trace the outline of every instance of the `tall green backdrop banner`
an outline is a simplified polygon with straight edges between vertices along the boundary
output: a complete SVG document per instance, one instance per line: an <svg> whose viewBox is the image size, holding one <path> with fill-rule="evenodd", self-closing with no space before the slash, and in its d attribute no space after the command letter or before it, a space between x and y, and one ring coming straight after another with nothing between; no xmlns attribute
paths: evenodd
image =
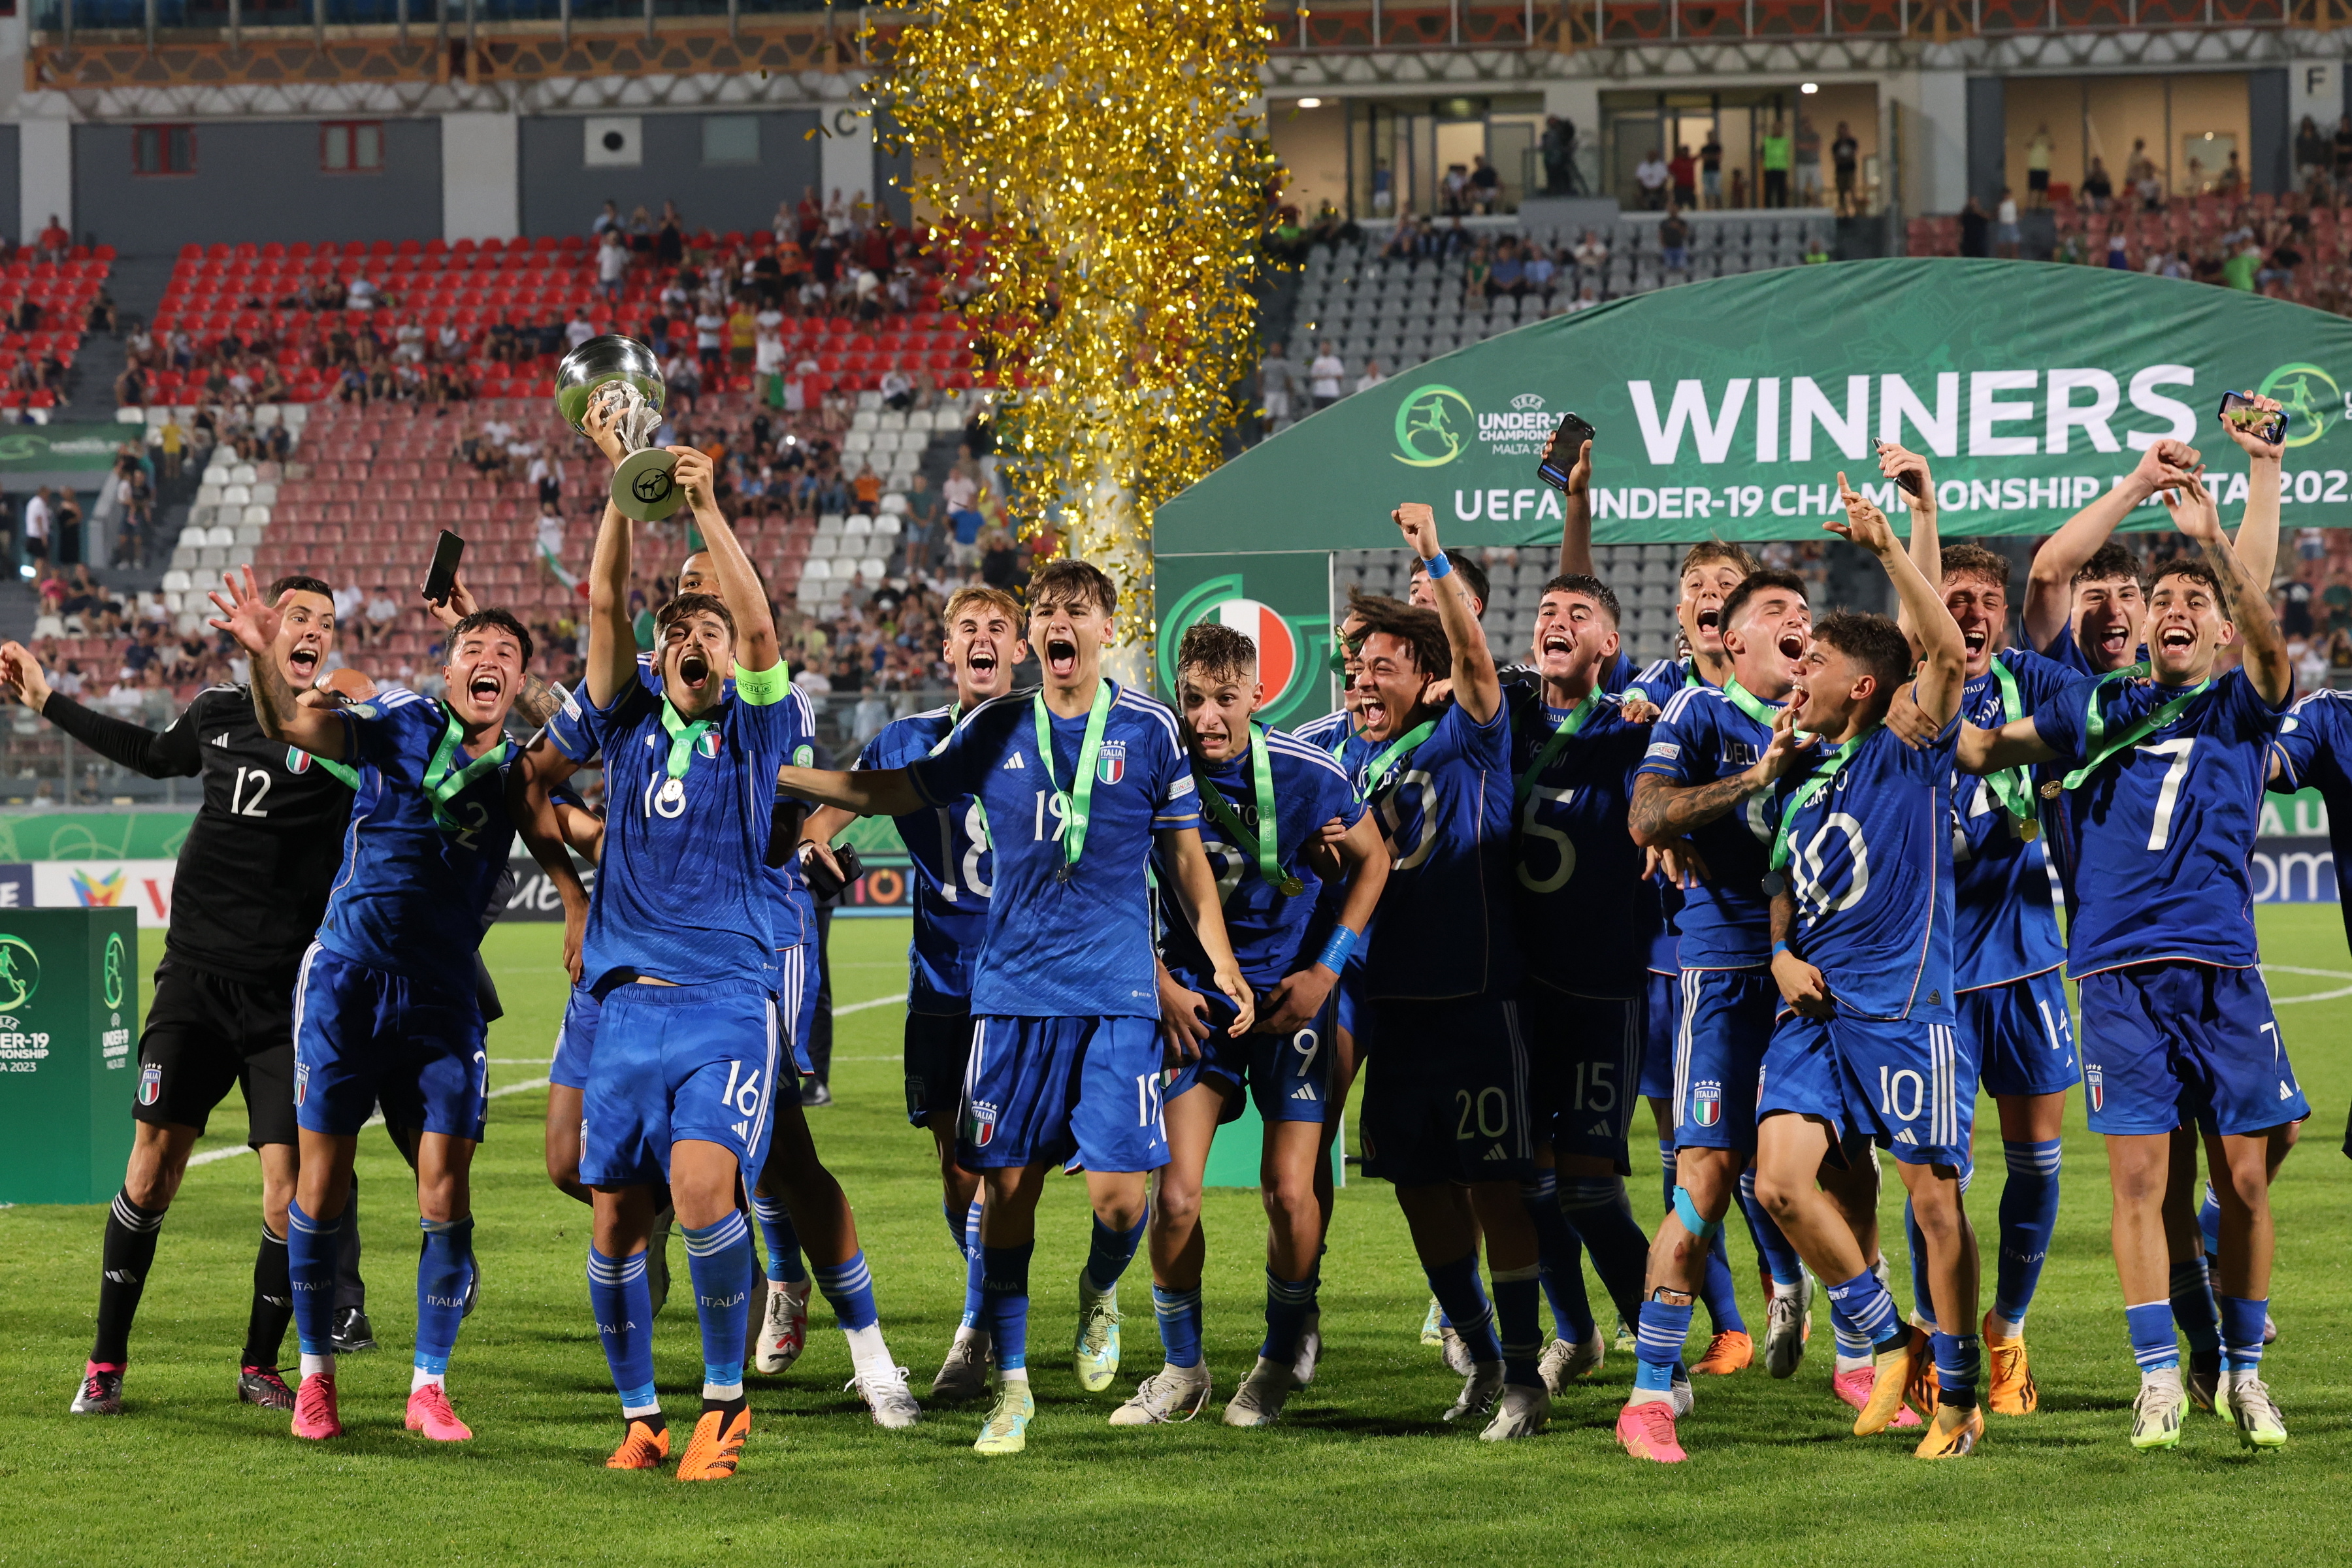
<svg viewBox="0 0 2352 1568"><path fill-rule="evenodd" d="M1946 535L2047 532L2129 470L2150 442L2169 436L2192 441L2219 476L2223 508L2244 500L2246 459L2218 428L2214 412L2226 389L2260 390L2292 410L2283 520L2288 527L2352 524L2352 321L2233 290L2101 268L2000 260L1901 258L1795 268L1673 287L1541 321L1435 360L1340 402L1240 455L1159 509L1154 531L1161 557L1396 547L1388 512L1402 500L1432 503L1448 544L1533 546L1558 539L1559 498L1535 473L1544 439L1570 410L1595 425L1595 537L1603 542L1816 537L1833 507L1840 469L1899 518L1895 489L1878 478L1871 443L1884 437L1929 456ZM2168 526L2153 501L2129 526Z"/></svg>

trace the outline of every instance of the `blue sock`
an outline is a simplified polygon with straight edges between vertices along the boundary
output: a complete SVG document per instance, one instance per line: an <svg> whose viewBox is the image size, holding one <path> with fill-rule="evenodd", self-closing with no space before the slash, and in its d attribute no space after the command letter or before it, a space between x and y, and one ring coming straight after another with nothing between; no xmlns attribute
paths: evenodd
<svg viewBox="0 0 2352 1568"><path fill-rule="evenodd" d="M1931 1338L1938 1384L1937 1403L1958 1409L1974 1408L1978 1402L1978 1386L1981 1373L1981 1341L1978 1334L1949 1335L1937 1331Z"/></svg>
<svg viewBox="0 0 2352 1568"><path fill-rule="evenodd" d="M1694 1303L1669 1304L1654 1299L1640 1304L1637 1318L1637 1361L1634 1388L1661 1393L1671 1388L1673 1370L1682 1358L1694 1311Z"/></svg>
<svg viewBox="0 0 2352 1568"><path fill-rule="evenodd" d="M1202 1292L1199 1286L1181 1292L1154 1285L1152 1289L1153 1302L1167 1364L1181 1368L1199 1367L1202 1359Z"/></svg>
<svg viewBox="0 0 2352 1568"><path fill-rule="evenodd" d="M1736 1283L1728 1263L1727 1240L1723 1232L1718 1231L1708 1257L1700 1293L1715 1332L1745 1331L1744 1319L1738 1301Z"/></svg>
<svg viewBox="0 0 2352 1568"><path fill-rule="evenodd" d="M1919 1320L1931 1325L1939 1321L1936 1311L1929 1278L1927 1247L1924 1236L1917 1225L1911 1201L1906 1197L1904 1213L1904 1220L1916 1313Z"/></svg>
<svg viewBox="0 0 2352 1568"><path fill-rule="evenodd" d="M741 1397L742 1362L747 1338L751 1289L757 1273L748 1224L740 1211L731 1211L714 1225L701 1228L679 1226L688 1249L703 1348L705 1401L730 1401Z"/></svg>
<svg viewBox="0 0 2352 1568"><path fill-rule="evenodd" d="M1294 1281L1280 1280L1269 1270L1266 1276L1266 1334L1258 1352L1263 1357L1286 1365L1296 1361L1307 1311L1315 1300L1313 1278Z"/></svg>
<svg viewBox="0 0 2352 1568"><path fill-rule="evenodd" d="M966 1258L966 1293L960 1326L966 1329L979 1329L984 1310L982 1248L979 1237L981 1201L976 1198L968 1208L963 1229L963 1248Z"/></svg>
<svg viewBox="0 0 2352 1568"><path fill-rule="evenodd" d="M1523 1205L1537 1233L1540 1291L1550 1304L1559 1338L1572 1344L1582 1344L1592 1335L1594 1325L1584 1283L1580 1243L1562 1213L1556 1171L1540 1167L1534 1176L1519 1184Z"/></svg>
<svg viewBox="0 0 2352 1568"><path fill-rule="evenodd" d="M1993 1314L2021 1331L2047 1257L2058 1211L2062 1147L2061 1140L2035 1142L2004 1141L2007 1178L1999 1205L1999 1247Z"/></svg>
<svg viewBox="0 0 2352 1568"><path fill-rule="evenodd" d="M591 1246L587 1271L591 1304L625 1417L659 1412L656 1392L651 1334L652 1312L645 1252L614 1260Z"/></svg>
<svg viewBox="0 0 2352 1568"><path fill-rule="evenodd" d="M2169 1307L2172 1321L2188 1342L2193 1360L2211 1360L2221 1353L2221 1325L2214 1291L2211 1288L2208 1258L2203 1255L2172 1264L2169 1276Z"/></svg>
<svg viewBox="0 0 2352 1568"><path fill-rule="evenodd" d="M1111 1293L1138 1249L1148 1220L1141 1216L1126 1231L1114 1230L1097 1216L1093 1221L1089 1253L1083 1279L1086 1287L1097 1294Z"/></svg>
<svg viewBox="0 0 2352 1568"><path fill-rule="evenodd" d="M979 1325L990 1333L998 1364L1003 1371L1025 1371L1025 1337L1029 1301L1029 1271L1034 1242L1005 1247L982 1246L984 1308Z"/></svg>
<svg viewBox="0 0 2352 1568"><path fill-rule="evenodd" d="M766 1277L772 1283L796 1283L808 1279L797 1233L787 1209L781 1200L752 1193L750 1204L768 1256Z"/></svg>
<svg viewBox="0 0 2352 1568"><path fill-rule="evenodd" d="M1492 1362L1503 1357L1492 1310L1479 1278L1477 1251L1474 1248L1454 1262L1437 1267L1424 1266L1425 1276L1445 1315L1475 1361Z"/></svg>
<svg viewBox="0 0 2352 1568"><path fill-rule="evenodd" d="M971 1210L977 1207L977 1204L960 1207L950 1199L942 1199L943 1215L951 1241L961 1256L969 1258L972 1244L971 1233L974 1222Z"/></svg>
<svg viewBox="0 0 2352 1568"><path fill-rule="evenodd" d="M2221 1296L2218 1300L2221 1329L2222 1366L2225 1371L2250 1372L2259 1370L2263 1350L2263 1337L2267 1318L2267 1299L2248 1299Z"/></svg>
<svg viewBox="0 0 2352 1568"><path fill-rule="evenodd" d="M1900 1342L1906 1332L1894 1298L1874 1272L1866 1269L1850 1280L1826 1288L1833 1320L1842 1319L1852 1339L1870 1344L1874 1351Z"/></svg>
<svg viewBox="0 0 2352 1568"><path fill-rule="evenodd" d="M472 1219L470 1215L450 1222L420 1221L424 1235L416 1278L418 1316L414 1363L415 1369L436 1375L445 1373L459 1331L471 1262Z"/></svg>
<svg viewBox="0 0 2352 1568"><path fill-rule="evenodd" d="M2126 1328L2135 1361L2142 1372L2178 1367L2179 1360L2170 1302L2158 1301L2126 1307Z"/></svg>
<svg viewBox="0 0 2352 1568"><path fill-rule="evenodd" d="M813 1270L817 1285L836 1314L838 1324L846 1332L872 1326L877 1320L870 1272L862 1247L839 1266L820 1266Z"/></svg>
<svg viewBox="0 0 2352 1568"><path fill-rule="evenodd" d="M331 1358L337 1256L341 1220L318 1221L307 1215L298 1203L289 1202L288 1241L289 1279L300 1353L306 1356Z"/></svg>
<svg viewBox="0 0 2352 1568"><path fill-rule="evenodd" d="M1639 1317L1649 1246L1626 1201L1622 1177L1570 1176L1560 1190L1560 1206L1565 1221L1591 1255L1592 1263L1620 1316L1631 1323Z"/></svg>
<svg viewBox="0 0 2352 1568"><path fill-rule="evenodd" d="M1544 1342L1541 1331L1541 1266L1538 1264L1517 1269L1494 1271L1491 1277L1495 1318L1507 1383L1528 1386L1541 1386L1538 1366Z"/></svg>
<svg viewBox="0 0 2352 1568"><path fill-rule="evenodd" d="M1752 1167L1742 1171L1738 1186L1738 1201L1752 1239L1775 1285L1793 1288L1802 1283L1801 1265L1796 1251L1755 1196L1755 1173Z"/></svg>
<svg viewBox="0 0 2352 1568"><path fill-rule="evenodd" d="M2221 1254L2220 1211L2217 1195L2210 1179L2204 1184L2201 1201L2197 1212L2197 1222L2204 1238L2208 1258L2218 1258Z"/></svg>

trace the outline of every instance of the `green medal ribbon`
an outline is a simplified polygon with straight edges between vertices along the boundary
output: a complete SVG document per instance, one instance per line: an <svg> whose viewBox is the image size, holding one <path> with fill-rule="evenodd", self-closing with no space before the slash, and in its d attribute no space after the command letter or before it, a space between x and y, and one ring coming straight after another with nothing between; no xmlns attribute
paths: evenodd
<svg viewBox="0 0 2352 1568"><path fill-rule="evenodd" d="M1257 816L1264 836L1252 834L1220 792L1196 770L1195 781L1204 809L1233 838L1244 854L1255 858L1264 881L1287 897L1297 897L1304 891L1303 879L1281 867L1277 837L1277 820L1270 756L1263 726L1250 724L1251 745L1250 763L1253 773Z"/></svg>
<svg viewBox="0 0 2352 1568"><path fill-rule="evenodd" d="M502 764L511 751L510 743L502 739L489 752L457 769L452 763L465 729L453 713L447 718L445 731L429 762L422 781L436 823L456 829L458 826L449 815L446 805L482 775Z"/></svg>
<svg viewBox="0 0 2352 1568"><path fill-rule="evenodd" d="M1523 806L1532 793L1539 777L1565 746L1581 729L1598 705L1601 693L1597 687L1572 709L1567 717L1554 731L1526 770L1519 774L1515 788L1514 809Z"/></svg>
<svg viewBox="0 0 2352 1568"><path fill-rule="evenodd" d="M673 782L682 780L689 769L695 745L702 735L715 728L716 721L708 718L688 722L666 698L658 703L664 728L670 738L666 763L667 777Z"/></svg>
<svg viewBox="0 0 2352 1568"><path fill-rule="evenodd" d="M2109 683L2147 678L2152 665L2141 662L2102 677L2088 697L2084 732L2088 760L2055 784L2043 785L2044 797L2055 798L2059 793L2077 788L2111 758L2137 744L2142 738L2177 720L2191 701L2213 685L2210 679L2188 689L2122 731L2110 742L2105 737L2106 726L2099 702Z"/></svg>
<svg viewBox="0 0 2352 1568"><path fill-rule="evenodd" d="M1359 797L1367 801L1383 786L1389 774L1402 758L1428 738L1433 731L1436 721L1426 721L1407 732L1373 758L1367 767L1365 784Z"/></svg>
<svg viewBox="0 0 2352 1568"><path fill-rule="evenodd" d="M347 787L356 791L361 784L358 769L343 763L311 754L310 762L341 783ZM299 748L289 747L289 758Z"/></svg>
<svg viewBox="0 0 2352 1568"><path fill-rule="evenodd" d="M1040 761L1057 798L1064 803L1066 826L1063 840L1066 863L1055 872L1057 881L1068 882L1080 860L1089 819L1092 787L1111 700L1111 682L1099 679L1088 713L1071 791L1063 791L1054 777L1051 720L1041 689L1032 700Z"/></svg>
<svg viewBox="0 0 2352 1568"><path fill-rule="evenodd" d="M1841 745L1793 792L1781 814L1770 852L1769 866L1776 871L1783 868L1790 858L1789 837L1796 816L1826 788L1864 743L1882 726L1874 725Z"/></svg>
<svg viewBox="0 0 2352 1568"><path fill-rule="evenodd" d="M2021 835L2029 839L2038 836L2038 805L2029 768L2021 766L1985 775L1987 784L2000 805L2017 822ZM1996 654L1990 665L2000 690L2003 722L2013 722L2024 716L2014 675Z"/></svg>

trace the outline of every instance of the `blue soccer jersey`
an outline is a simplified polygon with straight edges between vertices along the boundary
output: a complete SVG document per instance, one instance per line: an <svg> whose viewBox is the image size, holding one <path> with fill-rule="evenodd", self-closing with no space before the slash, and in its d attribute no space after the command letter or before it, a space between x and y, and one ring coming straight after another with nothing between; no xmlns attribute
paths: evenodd
<svg viewBox="0 0 2352 1568"><path fill-rule="evenodd" d="M1617 690L1622 697L1646 700L1661 707L1678 690L1709 684L1696 670L1694 661L1686 658L1654 661L1632 676L1622 687L1606 689Z"/></svg>
<svg viewBox="0 0 2352 1568"><path fill-rule="evenodd" d="M1299 725L1290 731L1296 738L1319 749L1334 760L1349 778L1356 778L1377 748L1360 735L1351 714L1343 709Z"/></svg>
<svg viewBox="0 0 2352 1568"><path fill-rule="evenodd" d="M1955 986L1963 992L1998 984L2057 967L2065 958L2055 914L2051 863L2041 827L2028 836L2019 817L2003 805L1993 779L1961 775L1953 780L1957 922L1953 929ZM1964 722L1993 730L2017 718L2032 716L2054 694L2077 679L2072 672L2042 656L2014 647L1995 656L2012 677L2017 700L2010 705L1999 678L1990 670L1964 687L1959 712ZM2030 769L2020 784L2044 826L2058 815L2054 803L2042 800Z"/></svg>
<svg viewBox="0 0 2352 1568"><path fill-rule="evenodd" d="M972 1014L1022 1018L1158 1017L1159 1004L1146 868L1155 830L1198 826L1195 785L1169 707L1105 679L1112 693L1095 769L1081 859L1068 868L1065 837L1077 759L1089 719L1047 715L1053 752L1050 772L1036 745L1037 693L997 698L967 712L940 751L909 764L909 776L924 802L940 808L976 796L984 808L993 848L993 881L971 994Z"/></svg>
<svg viewBox="0 0 2352 1568"><path fill-rule="evenodd" d="M604 757L607 826L585 939L585 976L601 992L636 974L683 984L754 978L772 990L778 974L774 927L777 881L763 869L778 772L808 740L802 705L789 700L789 687L763 703L738 689L706 718L709 727L688 741L667 731L677 712L642 684L631 683L601 711L582 698L575 721ZM685 740L683 776L672 778L671 752ZM771 678L783 686L781 665Z"/></svg>
<svg viewBox="0 0 2352 1568"><path fill-rule="evenodd" d="M968 1009L973 964L984 931L993 874L992 858L982 807L968 796L948 805L894 818L914 869L908 994L909 1012L960 1015ZM858 758L858 768L877 770L904 767L936 752L954 729L959 709L943 707L893 721L868 742Z"/></svg>
<svg viewBox="0 0 2352 1568"><path fill-rule="evenodd" d="M474 955L484 931L480 917L508 861L515 833L505 803L505 766L512 750L502 741L482 759L470 758L456 742L457 721L438 700L393 689L369 702L331 710L345 726L344 759L361 773L344 840L343 862L331 894L318 940L341 957L437 986L474 991Z"/></svg>
<svg viewBox="0 0 2352 1568"><path fill-rule="evenodd" d="M1954 857L1950 826L1950 793L1958 721L1916 750L1883 725L1868 732L1823 788L1810 788L1812 776L1834 755L1823 745L1820 763L1780 781L1771 816L1786 823L1790 856L1785 875L1798 914L1790 946L1821 972L1840 1012L1864 1018L1949 1023L1953 1016Z"/></svg>
<svg viewBox="0 0 2352 1568"><path fill-rule="evenodd" d="M1510 706L1517 848L1513 872L1517 923L1529 978L1574 995L1626 999L1640 994L1658 923L1655 890L1643 879L1643 853L1632 838L1626 824L1633 773L1649 742L1650 726L1627 721L1617 699L1602 691L1580 728L1531 778L1529 774L1557 731L1574 711L1548 707L1538 689L1515 687Z"/></svg>
<svg viewBox="0 0 2352 1568"><path fill-rule="evenodd" d="M1767 870L1771 831L1766 817L1767 792L1760 792L1689 835L1710 871L1696 888L1680 890L1672 919L1679 937L1678 963L1687 969L1758 967L1769 962L1769 901L1761 885ZM1637 773L1654 774L1676 786L1703 785L1739 773L1755 763L1770 742L1771 723L1749 716L1722 689L1705 685L1685 688L1666 699Z"/></svg>
<svg viewBox="0 0 2352 1568"><path fill-rule="evenodd" d="M2316 788L2325 803L2332 856L2339 889L2339 906L2346 926L2347 945L2352 945L2352 898L2340 896L2345 868L2352 868L2352 693L2320 689L2302 698L2283 720L2273 750L2281 772L2269 787L2283 794Z"/></svg>
<svg viewBox="0 0 2352 1568"><path fill-rule="evenodd" d="M2232 669L2190 698L2181 712L2106 761L2070 795L2063 822L2070 862L2087 869L2073 887L2068 968L2074 978L2126 964L2176 960L2236 967L2258 963L2248 867L2255 841L2272 740L2280 729L2282 711L2263 700L2242 669ZM2087 704L2098 700L2109 742L2184 693L2149 679L2084 679L2053 694L2033 716L2039 736L2070 766L2085 761Z"/></svg>
<svg viewBox="0 0 2352 1568"><path fill-rule="evenodd" d="M817 902L808 887L803 868L794 847L787 845L780 865L762 866L771 893L771 938L775 950L780 952L816 941ZM813 766L815 719L813 705L799 686L789 686L779 706L789 706L800 738L782 760L793 765ZM796 1054L806 1057L805 1026L793 1027L793 1043Z"/></svg>
<svg viewBox="0 0 2352 1568"><path fill-rule="evenodd" d="M1394 763L1371 802L1396 858L1382 895L1366 967L1370 998L1431 1001L1472 996L1511 997L1520 978L1520 953L1513 923L1511 721L1506 704L1484 725L1449 703L1426 739Z"/></svg>
<svg viewBox="0 0 2352 1568"><path fill-rule="evenodd" d="M1265 882L1257 855L1234 842L1234 833L1203 801L1200 825L1203 846L1218 880L1228 939L1244 978L1255 989L1269 989L1300 966L1309 938L1328 934L1330 923L1317 919L1324 888L1303 852L1321 828L1336 817L1351 827L1365 813L1350 781L1325 751L1279 731L1266 733L1266 757L1272 767L1278 865L1298 878L1302 890L1290 896ZM1171 868L1161 860L1155 865L1162 900L1163 961L1172 976L1195 992L1212 989L1212 967L1177 894ZM1195 771L1196 786L1214 789L1243 828L1260 833L1253 759Z"/></svg>

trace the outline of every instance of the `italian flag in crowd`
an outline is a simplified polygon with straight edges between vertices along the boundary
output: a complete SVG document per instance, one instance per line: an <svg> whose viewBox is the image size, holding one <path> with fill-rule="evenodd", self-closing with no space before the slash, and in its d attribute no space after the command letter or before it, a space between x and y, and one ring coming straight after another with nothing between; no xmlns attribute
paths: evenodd
<svg viewBox="0 0 2352 1568"><path fill-rule="evenodd" d="M558 581L570 592L583 598L588 597L588 588L584 582L567 569L557 552L542 539L539 548L541 560Z"/></svg>

